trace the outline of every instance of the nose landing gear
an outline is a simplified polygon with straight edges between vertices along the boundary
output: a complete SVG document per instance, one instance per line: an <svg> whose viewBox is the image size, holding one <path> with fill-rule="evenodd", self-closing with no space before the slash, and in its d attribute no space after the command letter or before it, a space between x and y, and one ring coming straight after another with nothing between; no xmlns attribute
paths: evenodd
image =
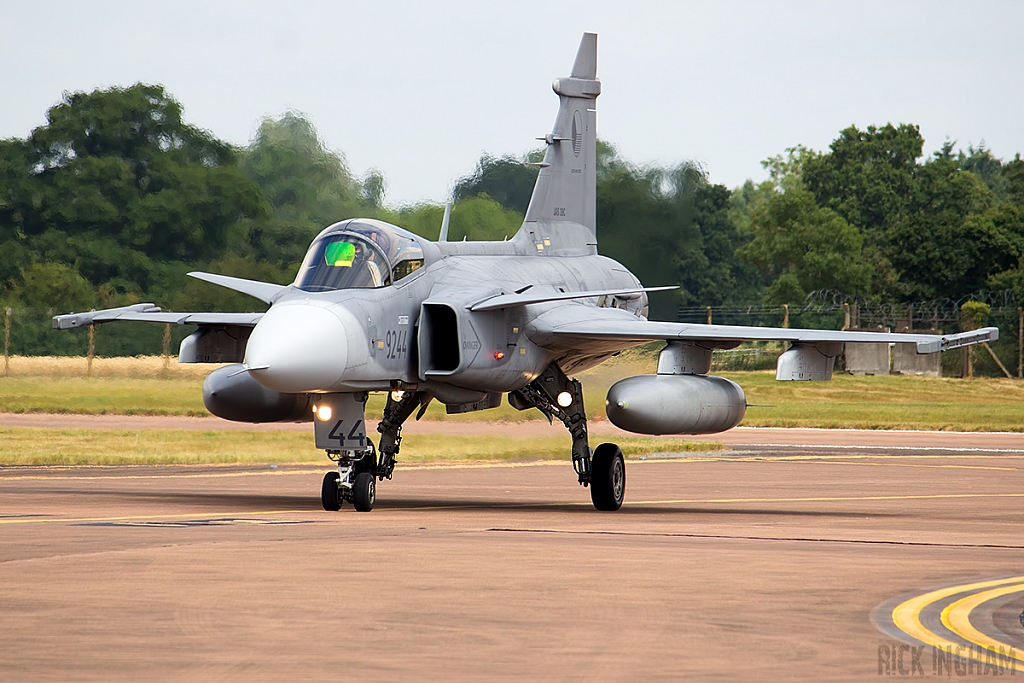
<svg viewBox="0 0 1024 683"><path fill-rule="evenodd" d="M429 395L415 392L393 392L388 395L386 409L377 430L381 433L379 458L372 441L366 438L363 414L365 395L353 401L341 394L326 395L318 404L333 406L326 419L318 417L316 428L317 446L324 447L329 458L338 463L338 470L326 473L322 483L321 498L324 510L338 511L343 502L350 502L357 511L368 512L374 507L376 480L391 479L401 442L401 428L404 421L420 408L419 418L430 399ZM354 426L346 432L347 425ZM342 416L344 410L350 411Z"/></svg>
<svg viewBox="0 0 1024 683"><path fill-rule="evenodd" d="M328 452L328 456L338 461L338 470L326 473L322 483L321 498L323 508L328 511L338 511L343 502L351 502L357 511L368 512L372 510L375 500L375 475L377 468L377 458L371 442L367 442L371 445L369 450L360 452L348 451Z"/></svg>

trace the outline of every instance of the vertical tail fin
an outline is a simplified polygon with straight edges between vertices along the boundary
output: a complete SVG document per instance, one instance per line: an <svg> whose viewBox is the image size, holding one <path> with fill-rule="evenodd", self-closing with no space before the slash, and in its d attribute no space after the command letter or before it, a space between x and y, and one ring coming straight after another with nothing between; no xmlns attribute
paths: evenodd
<svg viewBox="0 0 1024 683"><path fill-rule="evenodd" d="M597 75L597 34L584 33L569 77L556 79L552 86L560 101L560 107L551 133L543 138L547 147L522 230L530 233L540 252L544 245L556 249L596 248L596 100L602 90Z"/></svg>

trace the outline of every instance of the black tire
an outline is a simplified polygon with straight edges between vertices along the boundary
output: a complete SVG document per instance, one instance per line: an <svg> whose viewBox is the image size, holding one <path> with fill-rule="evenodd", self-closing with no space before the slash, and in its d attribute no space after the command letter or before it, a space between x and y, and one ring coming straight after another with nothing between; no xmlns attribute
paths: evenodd
<svg viewBox="0 0 1024 683"><path fill-rule="evenodd" d="M625 490L625 470L623 454L617 445L609 443L598 445L593 454L591 468L591 481L590 485L592 501L596 509L603 511L617 511L623 503Z"/></svg>
<svg viewBox="0 0 1024 683"><path fill-rule="evenodd" d="M356 510L360 512L368 512L372 510L375 500L375 478L370 472L364 472L357 475L353 487L353 503Z"/></svg>
<svg viewBox="0 0 1024 683"><path fill-rule="evenodd" d="M322 484L321 497L323 508L328 511L339 511L341 504L341 493L338 484L340 477L339 472L335 471L331 471L325 475Z"/></svg>

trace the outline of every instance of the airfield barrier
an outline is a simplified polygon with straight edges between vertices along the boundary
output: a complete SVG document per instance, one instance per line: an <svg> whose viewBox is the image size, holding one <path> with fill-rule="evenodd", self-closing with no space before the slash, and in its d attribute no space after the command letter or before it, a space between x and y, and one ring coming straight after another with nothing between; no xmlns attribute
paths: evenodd
<svg viewBox="0 0 1024 683"><path fill-rule="evenodd" d="M941 299L911 303L879 302L843 294L834 290L821 290L811 293L802 305L773 305L763 304L712 306L683 306L676 311L678 322L842 330L840 329L951 334L969 329L969 323L964 319L963 304L970 300L991 306L985 325L999 327L1000 337L996 343L944 353L939 358L941 375L946 377L987 376L1024 377L1024 311L1013 290L981 291L960 299ZM736 349L715 352L712 367L720 371L771 369L784 349L778 343L747 343ZM890 352L889 371L931 375L936 371L932 364L916 362L907 356L906 348ZM862 372L864 358L850 357L852 372ZM837 358L836 371L845 371L847 358ZM872 367L884 365L884 360L873 359Z"/></svg>

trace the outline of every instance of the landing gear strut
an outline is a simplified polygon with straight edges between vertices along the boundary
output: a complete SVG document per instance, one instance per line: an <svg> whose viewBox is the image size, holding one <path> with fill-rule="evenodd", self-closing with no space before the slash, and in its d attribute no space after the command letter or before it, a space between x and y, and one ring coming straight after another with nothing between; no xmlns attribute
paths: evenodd
<svg viewBox="0 0 1024 683"><path fill-rule="evenodd" d="M417 419L423 414L430 398L417 392L389 392L382 420L378 425L377 429L381 436L379 444L380 454L380 462L375 471L376 476L382 480L386 478L390 480L396 463L396 457L400 449L402 425L412 414L416 407L420 408ZM395 399L396 393L400 398Z"/></svg>
<svg viewBox="0 0 1024 683"><path fill-rule="evenodd" d="M592 452L589 446L586 417L581 383L577 380L568 378L557 364L553 363L548 369L527 386L509 394L509 403L520 411L533 407L539 409L550 421L556 417L566 426L572 438L572 454L573 466L581 486L590 486L592 501L598 510L614 511L619 509L624 498L625 484L625 473L624 460L621 450L614 444L604 443Z"/></svg>

